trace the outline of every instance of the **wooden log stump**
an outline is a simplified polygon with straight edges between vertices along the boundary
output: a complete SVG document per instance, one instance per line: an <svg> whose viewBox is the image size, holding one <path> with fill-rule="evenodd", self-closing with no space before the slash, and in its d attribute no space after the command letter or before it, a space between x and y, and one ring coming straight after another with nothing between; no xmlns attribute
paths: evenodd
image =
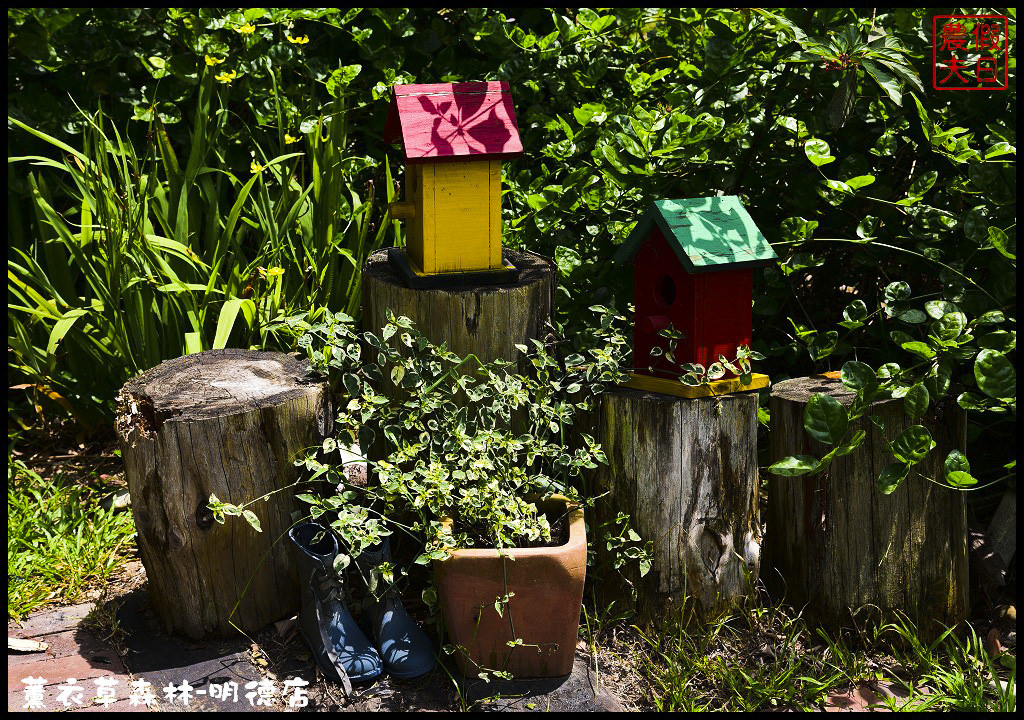
<svg viewBox="0 0 1024 720"><path fill-rule="evenodd" d="M549 332L554 310L555 274L553 263L541 256L508 250L509 258L521 269L518 282L509 284L460 287L448 289L408 289L387 260L386 249L371 254L363 270L363 327L376 333L387 324L386 312L390 309L396 315L410 318L420 332L436 345L447 342L449 350L461 356L474 353L484 362L501 359L517 362L523 370L522 356L514 346L521 343L532 349L531 339L543 339Z"/></svg>
<svg viewBox="0 0 1024 720"><path fill-rule="evenodd" d="M911 420L905 415L902 399L873 402L868 414L880 416L884 431L865 418L851 425L868 433L863 445L848 455L834 459L827 470L815 475L795 477L769 476L764 578L769 587L816 624L831 629L862 626L899 610L917 624L922 637L931 639L965 619L968 609L968 566L965 494L944 485L943 460L952 449L966 449L966 414L954 405L933 406L923 419ZM773 463L788 455L806 454L822 457L830 448L808 437L802 425L805 406L814 393L826 393L848 407L855 397L838 379L819 376L785 381L773 385L770 404L771 418L770 458ZM893 460L886 447L904 430L912 424L924 424L938 444L895 492L885 496L876 489L875 478Z"/></svg>
<svg viewBox="0 0 1024 720"><path fill-rule="evenodd" d="M637 589L638 610L645 619L689 609L705 620L749 593L759 569L760 531L758 516L757 393L748 393L690 399L618 387L603 394L591 425L609 460L593 472L596 493L610 492L597 518L601 523L620 511L631 515L631 526L645 540L653 540L654 557L650 572L642 579L635 567L626 572Z"/></svg>
<svg viewBox="0 0 1024 720"><path fill-rule="evenodd" d="M291 491L279 492L251 506L263 529L257 532L238 516L218 524L207 507L211 493L222 501L240 505L295 482L299 472L292 462L311 446L320 445L332 422L328 387L299 355L231 349L210 351L167 361L127 383L119 394L117 426L141 555L149 579L152 603L166 631L180 633L194 639L234 634L228 619L241 597L233 622L247 632L254 632L299 610L299 594L285 533L293 523L292 512L299 509Z"/></svg>

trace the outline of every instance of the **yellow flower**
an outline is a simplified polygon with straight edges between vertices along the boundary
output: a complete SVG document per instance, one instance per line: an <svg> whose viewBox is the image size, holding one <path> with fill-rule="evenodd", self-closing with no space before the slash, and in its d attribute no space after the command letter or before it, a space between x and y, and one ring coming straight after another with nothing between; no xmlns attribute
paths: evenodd
<svg viewBox="0 0 1024 720"><path fill-rule="evenodd" d="M272 278L280 276L284 274L285 270L280 267L272 267L267 270L267 277Z"/></svg>
<svg viewBox="0 0 1024 720"><path fill-rule="evenodd" d="M286 132L285 136L285 140L286 144L292 144L298 142L301 138L292 136Z"/></svg>
<svg viewBox="0 0 1024 720"><path fill-rule="evenodd" d="M230 72L224 72L216 76L216 80L222 83L229 83L233 81L237 76L237 71L232 71Z"/></svg>
<svg viewBox="0 0 1024 720"><path fill-rule="evenodd" d="M309 42L309 38L305 35L297 37L293 37L289 35L285 35L290 43L301 45Z"/></svg>
<svg viewBox="0 0 1024 720"><path fill-rule="evenodd" d="M235 28L239 33L248 35L254 33L255 29L256 29L254 25L249 23Z"/></svg>
<svg viewBox="0 0 1024 720"><path fill-rule="evenodd" d="M262 171L265 167L253 161L250 166L251 172L255 174Z"/></svg>
<svg viewBox="0 0 1024 720"><path fill-rule="evenodd" d="M223 63L225 59L213 57L209 55L205 55L205 60L206 64L211 67Z"/></svg>

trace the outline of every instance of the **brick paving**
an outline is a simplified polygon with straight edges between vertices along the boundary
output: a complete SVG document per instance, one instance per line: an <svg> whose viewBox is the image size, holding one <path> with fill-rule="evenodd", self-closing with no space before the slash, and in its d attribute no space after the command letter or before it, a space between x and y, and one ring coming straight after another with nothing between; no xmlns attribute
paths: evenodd
<svg viewBox="0 0 1024 720"><path fill-rule="evenodd" d="M32 639L48 644L46 651L8 654L8 681L7 702L9 711L37 710L44 711L79 711L94 710L145 711L145 706L131 706L128 700L130 676L114 648L98 639L79 625L93 606L90 602L69 607L47 610L29 617L22 626L9 620L8 636ZM115 698L121 698L112 704L96 702L99 688L97 681L114 680ZM30 685L24 681L30 678L36 679L35 685L42 688L33 702L29 704L27 691Z"/></svg>
<svg viewBox="0 0 1024 720"><path fill-rule="evenodd" d="M114 648L80 625L94 605L90 603L42 611L27 618L22 625L9 620L8 636L38 640L49 645L44 652L8 653L8 711L144 712L148 710L237 711L279 711L287 709L278 696L272 704L254 706L246 697L245 683L298 677L315 681L316 673L308 661L276 668L277 674L254 665L245 640L194 643L167 637L152 629L143 609L145 590L140 588L126 596L117 616L128 633L126 657L131 667L127 669ZM609 693L597 690L584 652L580 653L573 673L565 682L549 681L544 686L511 682L487 689L505 700L478 698L474 687L467 688L467 699L482 701L479 709L505 711L561 709L572 710L623 710L623 705ZM325 696L322 680L309 686L310 710L448 710L450 703L445 692L433 687L436 679L396 683L385 678L373 687L357 689L357 696L338 705ZM900 687L887 683L861 684L844 691L830 693L823 709L828 712L886 710L883 697L896 698L898 706L907 695ZM156 699L151 708L129 701L131 679L150 681ZM187 707L179 700L169 704L162 691L167 684L191 686L192 696ZM42 678L41 690L30 708L26 691L28 678ZM237 683L237 700L214 699L217 687ZM99 702L100 683L113 681L113 701ZM73 680L79 691L67 690Z"/></svg>

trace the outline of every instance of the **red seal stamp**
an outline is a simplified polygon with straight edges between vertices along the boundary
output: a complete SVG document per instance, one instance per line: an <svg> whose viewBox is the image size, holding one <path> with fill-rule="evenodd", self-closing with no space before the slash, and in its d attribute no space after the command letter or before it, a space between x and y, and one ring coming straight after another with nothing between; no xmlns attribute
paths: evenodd
<svg viewBox="0 0 1024 720"><path fill-rule="evenodd" d="M933 19L933 87L937 90L1004 90L1008 88L1009 59L1009 18L1001 15L936 15Z"/></svg>

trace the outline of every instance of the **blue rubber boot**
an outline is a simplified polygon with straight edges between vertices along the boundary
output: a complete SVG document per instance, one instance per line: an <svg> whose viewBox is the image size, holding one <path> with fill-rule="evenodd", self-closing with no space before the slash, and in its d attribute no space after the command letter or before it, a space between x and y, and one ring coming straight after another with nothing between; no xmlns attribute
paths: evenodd
<svg viewBox="0 0 1024 720"><path fill-rule="evenodd" d="M395 678L406 679L418 677L431 671L437 665L432 643L424 631L414 622L405 609L397 592L393 587L389 588L378 598L371 583L370 604L366 612L366 618L387 672ZM383 562L390 561L390 543L386 538L375 547L366 549L357 561L365 575L369 575L371 569Z"/></svg>
<svg viewBox="0 0 1024 720"><path fill-rule="evenodd" d="M304 523L290 529L289 535L296 549L298 564L302 605L298 626L317 664L326 677L344 685L347 693L351 688L351 683L372 680L382 673L381 657L358 626L340 596L339 580L332 564L339 551L337 541L331 529L316 523Z"/></svg>

